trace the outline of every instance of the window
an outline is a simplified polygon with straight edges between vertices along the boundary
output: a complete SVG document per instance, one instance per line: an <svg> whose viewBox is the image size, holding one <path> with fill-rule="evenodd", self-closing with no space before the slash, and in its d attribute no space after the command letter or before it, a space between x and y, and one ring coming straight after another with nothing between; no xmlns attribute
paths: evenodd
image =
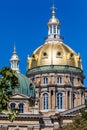
<svg viewBox="0 0 87 130"><path fill-rule="evenodd" d="M50 28L50 34L52 34L52 25Z"/></svg>
<svg viewBox="0 0 87 130"><path fill-rule="evenodd" d="M46 77L44 77L44 84L48 84L48 78Z"/></svg>
<svg viewBox="0 0 87 130"><path fill-rule="evenodd" d="M58 93L57 96L57 105L58 109L62 109L62 98L63 94L62 93Z"/></svg>
<svg viewBox="0 0 87 130"><path fill-rule="evenodd" d="M70 56L73 57L73 53L71 53Z"/></svg>
<svg viewBox="0 0 87 130"><path fill-rule="evenodd" d="M21 103L17 106L19 106L19 113L23 113L24 111L24 105L25 104Z"/></svg>
<svg viewBox="0 0 87 130"><path fill-rule="evenodd" d="M44 51L43 56L47 56L47 53L45 52Z"/></svg>
<svg viewBox="0 0 87 130"><path fill-rule="evenodd" d="M54 35L54 38L56 38L56 35Z"/></svg>
<svg viewBox="0 0 87 130"><path fill-rule="evenodd" d="M11 103L10 106L11 110L15 109L16 104L15 103Z"/></svg>
<svg viewBox="0 0 87 130"><path fill-rule="evenodd" d="M70 78L71 85L74 85L74 79L75 78L71 77Z"/></svg>
<svg viewBox="0 0 87 130"><path fill-rule="evenodd" d="M59 52L58 51L57 56L61 56L61 52Z"/></svg>
<svg viewBox="0 0 87 130"><path fill-rule="evenodd" d="M56 34L56 26L54 26L54 34Z"/></svg>
<svg viewBox="0 0 87 130"><path fill-rule="evenodd" d="M60 77L57 78L57 83L60 84L62 84L62 78Z"/></svg>
<svg viewBox="0 0 87 130"><path fill-rule="evenodd" d="M46 93L44 94L43 95L43 107L44 111L46 109L48 109L48 94Z"/></svg>

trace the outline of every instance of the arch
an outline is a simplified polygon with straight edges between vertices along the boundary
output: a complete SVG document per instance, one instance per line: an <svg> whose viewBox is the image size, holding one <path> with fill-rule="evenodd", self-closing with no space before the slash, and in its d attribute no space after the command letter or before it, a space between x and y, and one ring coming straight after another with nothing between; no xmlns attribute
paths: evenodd
<svg viewBox="0 0 87 130"><path fill-rule="evenodd" d="M10 106L11 111L12 110L15 109L16 104L15 103L11 103Z"/></svg>
<svg viewBox="0 0 87 130"><path fill-rule="evenodd" d="M24 105L25 104L21 103L18 105L19 109L19 113L24 113Z"/></svg>
<svg viewBox="0 0 87 130"><path fill-rule="evenodd" d="M58 109L63 109L63 94L62 93L58 93L57 96L57 105Z"/></svg>
<svg viewBox="0 0 87 130"><path fill-rule="evenodd" d="M49 94L45 93L43 95L43 108L44 110L48 109L48 95Z"/></svg>

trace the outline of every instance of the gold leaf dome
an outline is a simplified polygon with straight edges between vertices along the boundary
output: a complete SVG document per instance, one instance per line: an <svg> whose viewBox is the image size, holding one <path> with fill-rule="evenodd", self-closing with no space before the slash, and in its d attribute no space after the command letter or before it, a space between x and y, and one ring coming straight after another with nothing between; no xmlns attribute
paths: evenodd
<svg viewBox="0 0 87 130"><path fill-rule="evenodd" d="M51 41L52 42L47 42L35 50L32 56L33 57L28 57L28 69L30 69L41 66L52 65L62 65L66 66L64 65L68 66L77 67L81 69L82 69L81 59L79 54L77 54L68 46L62 42L60 41L53 42Z"/></svg>
<svg viewBox="0 0 87 130"><path fill-rule="evenodd" d="M53 65L56 66L66 66L75 67L81 69L82 69L82 65L80 55L75 53L71 48L62 42L60 35L60 24L59 20L55 17L55 7L53 4L52 9L52 16L49 21L48 24L48 37L45 42L45 44L44 44L38 48L34 51L32 56L30 57L28 57L28 66L27 70L34 69L34 68L38 70L38 68L44 68L44 67Z"/></svg>
<svg viewBox="0 0 87 130"><path fill-rule="evenodd" d="M59 20L58 19L54 17L55 18L52 18L50 19L48 24L55 23L59 23Z"/></svg>

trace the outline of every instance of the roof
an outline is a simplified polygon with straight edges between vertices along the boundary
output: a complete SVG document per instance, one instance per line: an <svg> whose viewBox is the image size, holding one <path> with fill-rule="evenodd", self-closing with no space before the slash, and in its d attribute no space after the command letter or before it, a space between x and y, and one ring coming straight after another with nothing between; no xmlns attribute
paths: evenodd
<svg viewBox="0 0 87 130"><path fill-rule="evenodd" d="M16 92L14 93L18 93L22 94L32 97L36 96L35 95L35 87L33 83L31 82L29 78L28 78L24 75L20 73L16 73L16 77L18 78L18 86L16 86L14 91Z"/></svg>

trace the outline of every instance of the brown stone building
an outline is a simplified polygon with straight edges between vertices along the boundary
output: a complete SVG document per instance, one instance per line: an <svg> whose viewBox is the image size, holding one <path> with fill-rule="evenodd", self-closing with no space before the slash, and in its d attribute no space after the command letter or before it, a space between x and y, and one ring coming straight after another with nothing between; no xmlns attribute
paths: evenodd
<svg viewBox="0 0 87 130"><path fill-rule="evenodd" d="M17 118L16 118L14 122L10 122L8 119L7 115L1 114L0 117L0 123L1 127L6 129L7 130L57 130L60 126L68 123L72 121L72 117L76 115L79 111L79 109L84 108L85 108L85 92L84 81L84 77L80 55L73 51L70 47L65 44L64 43L62 38L61 40L60 31L60 23L58 19L56 18L55 13L55 8L53 5L52 10L52 16L48 23L48 36L43 45L39 47L33 52L32 56L27 58L28 63L27 67L26 76L22 75L19 71L19 59L16 53L16 49L14 46L14 51L10 61L12 69L17 71L17 76L19 80L19 87L14 89L14 94L11 99L9 105L12 108L10 109L19 108L19 114Z"/></svg>

